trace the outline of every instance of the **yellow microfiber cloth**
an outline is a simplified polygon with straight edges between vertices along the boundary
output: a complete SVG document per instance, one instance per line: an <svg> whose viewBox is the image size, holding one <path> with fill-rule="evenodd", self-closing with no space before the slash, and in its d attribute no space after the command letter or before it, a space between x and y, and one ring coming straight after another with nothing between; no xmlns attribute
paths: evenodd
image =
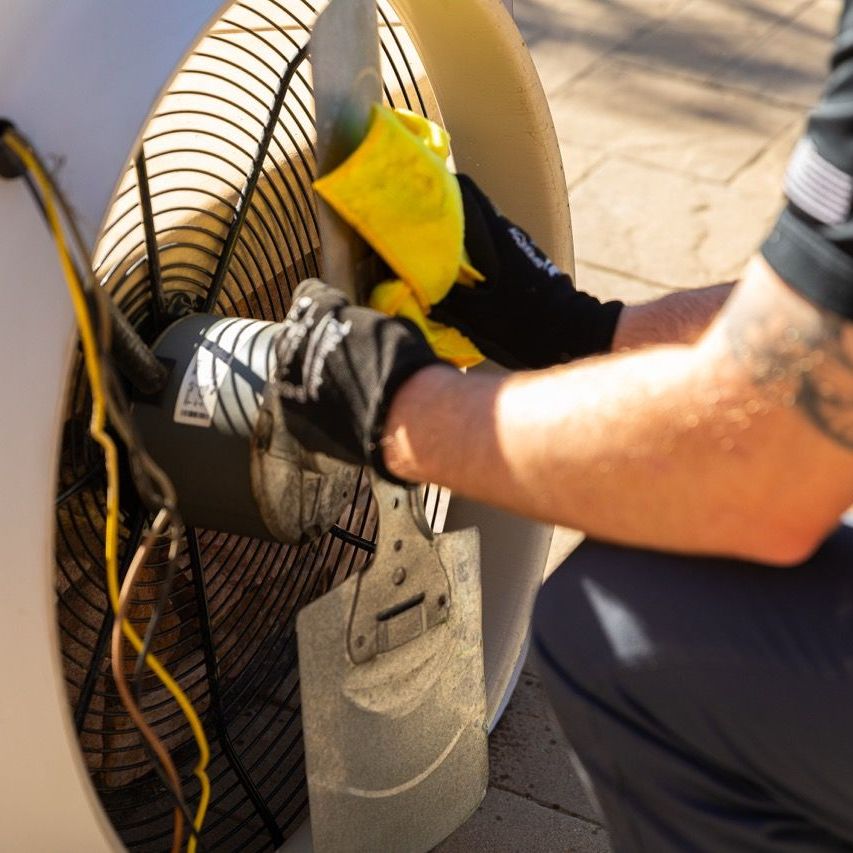
<svg viewBox="0 0 853 853"><path fill-rule="evenodd" d="M456 281L470 284L484 279L467 261L464 248L464 214L458 181L445 165L449 152L449 135L442 127L410 111L389 109L377 104L373 108L369 131L360 145L345 162L313 184L319 195L367 241L399 278L376 286L369 299L371 307L390 315L406 317L417 324L438 356L460 367L474 366L485 358L469 339L456 330L428 319L431 306L444 298Z"/></svg>

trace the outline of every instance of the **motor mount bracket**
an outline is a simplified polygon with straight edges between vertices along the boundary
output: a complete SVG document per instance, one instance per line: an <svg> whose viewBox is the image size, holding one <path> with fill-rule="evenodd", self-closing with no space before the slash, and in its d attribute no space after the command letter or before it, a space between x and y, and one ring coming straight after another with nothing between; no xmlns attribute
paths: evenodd
<svg viewBox="0 0 853 853"><path fill-rule="evenodd" d="M371 488L379 513L379 530L375 553L370 563L360 574L348 631L348 646L351 659L356 664L368 662L378 655L401 646L446 620L452 604L450 586L434 536L427 521L418 489L399 486L383 480L374 473L371 477Z"/></svg>

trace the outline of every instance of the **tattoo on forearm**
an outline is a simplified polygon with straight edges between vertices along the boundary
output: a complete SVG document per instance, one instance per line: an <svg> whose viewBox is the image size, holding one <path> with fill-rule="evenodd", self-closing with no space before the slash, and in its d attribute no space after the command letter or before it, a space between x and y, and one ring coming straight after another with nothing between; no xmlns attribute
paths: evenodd
<svg viewBox="0 0 853 853"><path fill-rule="evenodd" d="M747 368L754 383L761 388L769 402L798 408L820 431L843 447L853 450L853 327L835 316L806 304L773 304L763 298L750 305L742 304L729 315L727 325L729 339L734 356ZM783 303L791 300L786 293Z"/></svg>

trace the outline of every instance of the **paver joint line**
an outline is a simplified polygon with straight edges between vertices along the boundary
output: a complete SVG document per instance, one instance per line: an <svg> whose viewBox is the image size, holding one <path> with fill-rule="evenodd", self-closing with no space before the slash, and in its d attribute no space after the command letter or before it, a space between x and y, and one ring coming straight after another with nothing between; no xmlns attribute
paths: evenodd
<svg viewBox="0 0 853 853"><path fill-rule="evenodd" d="M604 299L647 300L688 287L733 278L762 239L782 202L782 178L787 158L823 74L819 49L826 48L838 0L618 0L514 0L514 11L549 96L570 190L579 286ZM475 816L442 846L440 852L534 850L543 853L606 853L606 830L594 814L572 769L569 748L558 741L547 717L544 692L534 667L528 661L514 697L491 740L493 776L487 797ZM547 564L553 569L582 536L560 530ZM705 39L709 21L715 41L699 56L677 39ZM728 27L713 28L715 9Z"/></svg>
<svg viewBox="0 0 853 853"><path fill-rule="evenodd" d="M516 797L535 804L550 811L554 811L583 822L599 829L604 829L603 824L599 821L595 821L584 815L564 808L557 804L549 803L538 799L534 796L529 794L522 794L498 783L491 783L490 787Z"/></svg>

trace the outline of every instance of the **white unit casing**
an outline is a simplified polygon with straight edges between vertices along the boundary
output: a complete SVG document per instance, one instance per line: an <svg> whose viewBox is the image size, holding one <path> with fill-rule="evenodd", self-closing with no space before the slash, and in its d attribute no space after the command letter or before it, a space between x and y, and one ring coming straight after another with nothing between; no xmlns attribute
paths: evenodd
<svg viewBox="0 0 853 853"><path fill-rule="evenodd" d="M79 753L63 683L54 607L52 554L55 492L63 393L74 336L72 313L52 243L23 181L0 181L0 390L6 405L0 449L0 481L6 485L0 506L0 699L0 841L8 850L116 850L121 846L99 806ZM115 189L153 106L190 49L224 8L218 0L9 0L0 29L0 117L12 119L46 157L74 209L86 239L93 245ZM501 0L398 0L394 4L418 48L453 141L457 168L474 176L509 216L523 223L559 265L572 269L570 220L560 156L545 98L526 48ZM493 721L505 703L520 669L533 599L541 579L552 531L454 498L448 519L453 526L480 525L482 536L487 690Z"/></svg>

